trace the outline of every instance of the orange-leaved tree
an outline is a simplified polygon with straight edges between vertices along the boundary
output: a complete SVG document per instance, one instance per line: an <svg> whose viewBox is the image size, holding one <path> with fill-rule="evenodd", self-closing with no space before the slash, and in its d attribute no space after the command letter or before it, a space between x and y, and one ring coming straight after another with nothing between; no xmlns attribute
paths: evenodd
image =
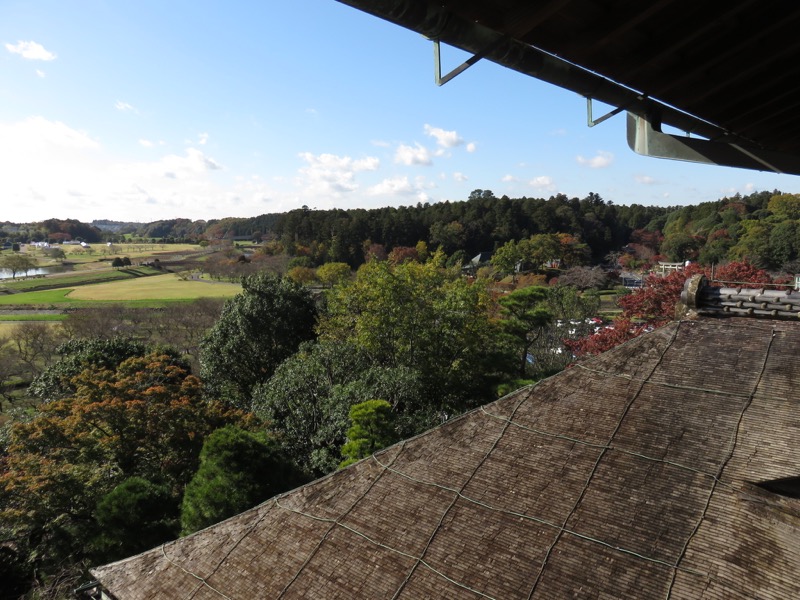
<svg viewBox="0 0 800 600"><path fill-rule="evenodd" d="M162 521L165 515L176 513L184 488L196 470L205 436L228 423L253 426L252 417L202 398L200 383L176 356L155 352L126 359L115 367L89 365L71 380L73 394L40 405L32 415L10 425L5 431L0 462L0 538L12 546L17 558L41 583L68 564L80 569L86 559L103 560L94 541L103 535L95 516L98 505L115 487L135 476L167 489L171 499L153 519ZM144 532L150 523L142 522L137 525Z"/></svg>

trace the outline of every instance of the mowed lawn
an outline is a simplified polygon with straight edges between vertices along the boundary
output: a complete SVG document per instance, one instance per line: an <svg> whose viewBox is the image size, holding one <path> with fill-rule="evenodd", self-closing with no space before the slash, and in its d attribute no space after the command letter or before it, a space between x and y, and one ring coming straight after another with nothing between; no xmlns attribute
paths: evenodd
<svg viewBox="0 0 800 600"><path fill-rule="evenodd" d="M239 284L190 280L183 280L173 274L160 275L100 284L82 286L71 291L68 295L69 300L98 301L170 300L188 299L188 300L206 297L225 298L234 296L240 292L242 288Z"/></svg>

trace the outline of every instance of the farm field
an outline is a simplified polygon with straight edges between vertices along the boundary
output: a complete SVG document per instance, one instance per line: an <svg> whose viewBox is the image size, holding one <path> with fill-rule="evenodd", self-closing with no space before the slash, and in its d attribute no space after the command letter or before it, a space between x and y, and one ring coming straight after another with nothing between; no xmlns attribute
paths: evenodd
<svg viewBox="0 0 800 600"><path fill-rule="evenodd" d="M160 302L183 301L206 297L215 298L226 298L234 296L241 291L241 286L237 284L199 280L183 280L172 273L154 276L87 285L75 288L66 287L57 289L19 293L0 296L0 306L64 307L73 306L86 306L98 303L117 302L138 305L149 303L156 305Z"/></svg>
<svg viewBox="0 0 800 600"><path fill-rule="evenodd" d="M22 292L59 288L111 281L128 279L159 274L160 270L149 267L142 267L122 269L111 269L106 265L103 270L97 270L48 274L46 277L40 277L8 281L4 281L1 287L5 289Z"/></svg>
<svg viewBox="0 0 800 600"><path fill-rule="evenodd" d="M241 292L241 286L237 284L199 280L183 280L173 274L164 274L155 276L86 286L72 290L67 297L69 301L99 301L103 302L112 301L147 300L191 300L204 297L221 298L231 297Z"/></svg>

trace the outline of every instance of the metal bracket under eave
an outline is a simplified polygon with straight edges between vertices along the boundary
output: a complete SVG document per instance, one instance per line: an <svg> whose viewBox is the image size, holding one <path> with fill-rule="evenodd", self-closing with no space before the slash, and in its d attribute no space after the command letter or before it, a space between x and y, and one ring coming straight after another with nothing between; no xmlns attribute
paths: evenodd
<svg viewBox="0 0 800 600"><path fill-rule="evenodd" d="M593 127L618 114L624 110L624 108L620 107L614 109L601 117L597 119L593 119L592 104L592 98L587 96L586 98L587 102L587 124L589 128Z"/></svg>
<svg viewBox="0 0 800 600"><path fill-rule="evenodd" d="M499 46L507 38L501 36L482 51L469 58L463 63L442 77L440 41L437 39L433 39L434 49L434 60L435 82L437 86L441 86L448 82L460 74L486 56Z"/></svg>
<svg viewBox="0 0 800 600"><path fill-rule="evenodd" d="M627 118L627 139L629 147L635 152L645 156L763 171L769 171L796 175L800 174L800 157L741 145L726 141L714 141L662 133L658 124L654 125L647 117L633 114L629 112Z"/></svg>

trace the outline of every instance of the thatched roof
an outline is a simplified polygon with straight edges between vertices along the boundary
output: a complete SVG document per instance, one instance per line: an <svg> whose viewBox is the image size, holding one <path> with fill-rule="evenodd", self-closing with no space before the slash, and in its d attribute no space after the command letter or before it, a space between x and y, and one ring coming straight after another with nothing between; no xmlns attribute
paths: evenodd
<svg viewBox="0 0 800 600"><path fill-rule="evenodd" d="M93 573L118 600L160 599L341 598L602 598L786 599L800 597L800 500L768 491L756 483L800 476L800 323L730 319L677 322L640 338L349 467L203 531L123 561L95 569Z"/></svg>

